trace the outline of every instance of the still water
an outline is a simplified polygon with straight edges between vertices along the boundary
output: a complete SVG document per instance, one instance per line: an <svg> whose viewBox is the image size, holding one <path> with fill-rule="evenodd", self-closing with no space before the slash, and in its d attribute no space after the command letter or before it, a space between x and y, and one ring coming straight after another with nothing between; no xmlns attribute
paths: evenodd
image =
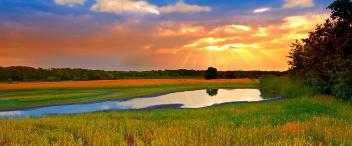
<svg viewBox="0 0 352 146"><path fill-rule="evenodd" d="M156 96L143 97L124 100L110 101L82 104L61 105L55 106L50 106L31 109L24 110L8 111L0 111L0 118L13 118L34 117L38 117L55 114L67 114L84 113L101 111L116 110L126 110L145 109L160 108L164 107L185 108L199 108L211 106L219 104L237 102L253 102L267 100L271 99L262 99L260 90L256 89L204 89L202 90L186 91L170 93Z"/></svg>

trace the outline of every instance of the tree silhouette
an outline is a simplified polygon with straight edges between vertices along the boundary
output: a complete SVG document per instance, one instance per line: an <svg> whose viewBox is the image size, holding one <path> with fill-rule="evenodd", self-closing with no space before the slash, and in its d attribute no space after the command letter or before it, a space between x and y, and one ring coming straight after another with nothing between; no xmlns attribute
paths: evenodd
<svg viewBox="0 0 352 146"><path fill-rule="evenodd" d="M205 77L207 79L217 79L218 73L217 74L217 69L212 67L209 67L206 72Z"/></svg>

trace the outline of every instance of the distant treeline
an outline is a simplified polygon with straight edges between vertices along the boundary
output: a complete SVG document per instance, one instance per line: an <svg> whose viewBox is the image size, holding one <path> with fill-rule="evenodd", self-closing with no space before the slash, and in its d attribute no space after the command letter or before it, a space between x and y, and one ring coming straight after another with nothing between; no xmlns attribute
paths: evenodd
<svg viewBox="0 0 352 146"><path fill-rule="evenodd" d="M117 79L140 78L204 78L205 74L205 70L188 70L184 69L174 70L163 70L141 71L112 71L96 70L82 69L60 68L53 68L49 69L37 68L21 66L14 66L10 67L0 67L0 81L6 82L17 81L58 81L77 80L77 81L84 80L110 80ZM270 71L218 71L218 78L234 79L237 78L257 78L264 75L279 75L286 74L286 72Z"/></svg>

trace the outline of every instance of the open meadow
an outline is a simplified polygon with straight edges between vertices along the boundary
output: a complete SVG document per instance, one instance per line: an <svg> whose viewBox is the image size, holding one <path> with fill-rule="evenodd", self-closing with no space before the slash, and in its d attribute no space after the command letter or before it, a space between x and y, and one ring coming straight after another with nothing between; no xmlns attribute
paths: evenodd
<svg viewBox="0 0 352 146"><path fill-rule="evenodd" d="M141 86L164 85L197 84L229 84L234 83L238 84L245 83L255 83L259 81L252 79L245 78L247 79L220 79L216 80L194 79L132 79L110 80L106 80L84 81L72 81L50 82L29 82L7 83L0 83L0 90L17 89L27 89L60 88L94 88L117 87L122 87Z"/></svg>
<svg viewBox="0 0 352 146"><path fill-rule="evenodd" d="M149 95L166 93L185 90L190 90L208 88L254 88L258 87L258 81L250 79L229 79L215 80L193 79L133 79L129 80L117 80L95 81L77 81L55 82L29 82L9 84L0 84L0 110L16 109L21 108L28 108L41 106L56 105L74 103L81 103L101 101L144 96Z"/></svg>
<svg viewBox="0 0 352 146"><path fill-rule="evenodd" d="M275 90L286 96L298 96L274 101L255 103L236 103L198 109L175 109L171 108L133 111L115 111L68 115L55 115L37 118L11 119L0 119L0 145L352 145L352 108L350 104L344 103L328 96L310 95L302 94L305 89L300 88L285 78L276 78L264 79L261 84L257 82L235 83L202 83L179 86L179 85L158 86L154 85L134 87L116 88L92 88L98 91L109 90L119 93L126 93L123 97L152 94L172 91L211 87L246 88L260 88L265 89L268 95L272 94L271 90ZM25 106L38 106L30 100L43 98L48 100L42 104L56 104L59 100L54 99L62 96L53 95L58 91L78 95L68 97L73 98L67 102L78 101L89 101L84 98L92 96L76 93L81 90L88 91L92 89L80 88L73 89L48 89L4 90L1 101L17 99L10 96L11 93L28 95L29 103ZM16 103L14 107L10 107L11 104L3 104L0 108L18 108L20 104ZM90 100L100 100L101 96L96 95ZM296 88L295 92L286 92ZM116 98L123 98L118 96Z"/></svg>
<svg viewBox="0 0 352 146"><path fill-rule="evenodd" d="M0 146L177 146L352 146L352 0L169 0L0 0Z"/></svg>

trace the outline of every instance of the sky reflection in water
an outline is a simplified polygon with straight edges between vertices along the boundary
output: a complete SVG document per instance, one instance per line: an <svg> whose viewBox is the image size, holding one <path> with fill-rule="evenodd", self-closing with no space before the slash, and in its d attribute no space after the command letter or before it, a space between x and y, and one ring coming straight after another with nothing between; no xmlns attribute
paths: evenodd
<svg viewBox="0 0 352 146"><path fill-rule="evenodd" d="M204 90L185 91L172 93L156 96L115 101L97 102L98 103L80 104L64 105L43 107L26 110L6 111L0 112L0 118L10 118L35 117L39 117L47 115L56 114L69 114L84 113L101 111L112 110L129 110L138 109L153 108L169 106L173 105L179 108L199 108L206 107L218 104L234 102L252 102L265 100L261 96L260 90L256 89L202 89Z"/></svg>

